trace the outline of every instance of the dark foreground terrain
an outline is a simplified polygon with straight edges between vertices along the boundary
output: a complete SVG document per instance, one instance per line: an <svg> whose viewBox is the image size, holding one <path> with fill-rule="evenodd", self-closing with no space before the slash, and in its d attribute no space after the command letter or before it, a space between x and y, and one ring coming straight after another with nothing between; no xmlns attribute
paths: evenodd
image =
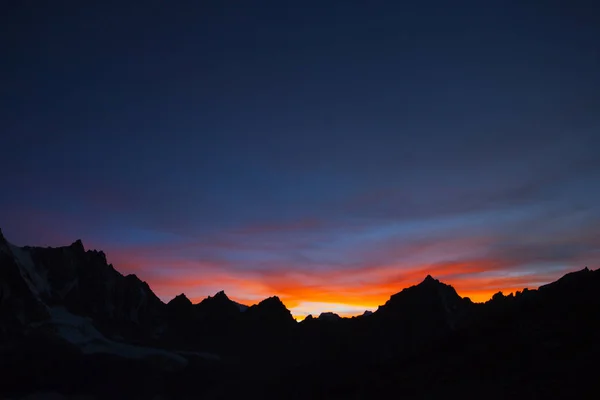
<svg viewBox="0 0 600 400"><path fill-rule="evenodd" d="M328 314L297 323L277 296L250 307L233 302L222 291L194 305L182 294L165 305L136 275L123 276L108 263L103 252L85 250L80 240L63 248L15 247L0 234L0 398L15 399L105 399L362 399L385 398L414 399L460 398L511 399L600 399L600 334L600 270L580 270L542 287L508 296L497 294L486 304L477 304L459 296L453 288L429 276L423 282L394 295L374 313L347 319Z"/></svg>

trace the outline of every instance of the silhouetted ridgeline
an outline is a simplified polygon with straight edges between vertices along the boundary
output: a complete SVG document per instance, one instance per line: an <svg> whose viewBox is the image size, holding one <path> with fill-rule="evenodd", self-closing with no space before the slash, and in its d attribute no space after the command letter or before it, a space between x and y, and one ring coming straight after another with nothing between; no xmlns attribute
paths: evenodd
<svg viewBox="0 0 600 400"><path fill-rule="evenodd" d="M376 312L345 319L329 312L297 323L280 299L274 296L250 307L231 301L223 291L195 305L182 294L165 304L135 275L123 276L108 263L103 252L85 250L80 240L61 248L15 247L0 234L0 399L54 393L59 399L85 395L89 398L270 398L277 399L300 398L434 398L449 396L499 398L597 398L600 313L600 272L586 269L568 274L551 284L509 296L497 295L483 305L460 297L453 288L427 275L423 282L391 296Z"/></svg>

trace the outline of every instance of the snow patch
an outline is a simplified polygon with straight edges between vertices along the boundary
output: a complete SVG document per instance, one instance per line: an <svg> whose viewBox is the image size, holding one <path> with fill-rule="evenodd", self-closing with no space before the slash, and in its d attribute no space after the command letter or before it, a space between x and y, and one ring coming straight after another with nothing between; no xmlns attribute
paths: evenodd
<svg viewBox="0 0 600 400"><path fill-rule="evenodd" d="M188 362L183 356L164 350L136 346L112 341L103 336L93 325L90 319L72 314L63 307L52 307L50 310L50 320L46 323L54 327L58 336L75 345L85 354L94 354L101 353L112 354L126 358L144 359L146 358L161 359L161 365L171 368L181 368L186 366Z"/></svg>
<svg viewBox="0 0 600 400"><path fill-rule="evenodd" d="M47 273L42 273L36 269L35 265L32 259L29 251L23 248L9 244L12 253L19 268L22 277L23 277L32 293L39 299L42 294L50 294L51 288L47 278Z"/></svg>

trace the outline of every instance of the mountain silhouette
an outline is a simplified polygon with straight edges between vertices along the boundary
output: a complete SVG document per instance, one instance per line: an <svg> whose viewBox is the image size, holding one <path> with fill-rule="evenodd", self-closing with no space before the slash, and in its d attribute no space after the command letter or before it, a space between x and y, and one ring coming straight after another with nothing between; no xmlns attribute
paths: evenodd
<svg viewBox="0 0 600 400"><path fill-rule="evenodd" d="M435 323L439 329L454 329L456 326L460 317L472 304L468 299L464 299L460 297L452 286L445 284L434 278L429 275L421 282L417 285L404 289L400 292L391 296L389 300L382 306L381 305L375 314L381 317L397 321L410 320L414 323L426 316L425 320L430 323Z"/></svg>
<svg viewBox="0 0 600 400"><path fill-rule="evenodd" d="M333 321L337 321L341 319L341 318L338 314L331 312L323 312L318 316L318 320Z"/></svg>
<svg viewBox="0 0 600 400"><path fill-rule="evenodd" d="M295 321L291 313L277 296L273 296L266 299L253 306L249 307L245 314L248 320L273 326L274 325L288 326L295 323Z"/></svg>
<svg viewBox="0 0 600 400"><path fill-rule="evenodd" d="M277 295L250 306L238 304L221 291L195 304L182 293L165 304L154 294L149 286L135 275L123 275L107 262L104 252L86 249L80 240L59 248L17 247L7 241L0 230L0 372L4 379L0 389L0 398L48 392L122 398L184 398L208 396L266 398L378 398L401 392L404 399L466 394L472 390L496 398L565 397L584 398L592 386L599 367L587 363L600 355L597 337L600 332L600 271L584 268L541 287L508 295L498 293L485 303L475 303L458 295L454 288L428 275L420 284L400 290L374 312L347 319L333 313L323 313L298 323Z"/></svg>

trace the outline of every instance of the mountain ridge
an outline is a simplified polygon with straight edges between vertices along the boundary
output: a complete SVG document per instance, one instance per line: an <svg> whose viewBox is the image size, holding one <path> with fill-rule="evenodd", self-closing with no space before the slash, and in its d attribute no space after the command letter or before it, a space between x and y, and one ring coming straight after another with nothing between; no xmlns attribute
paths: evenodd
<svg viewBox="0 0 600 400"><path fill-rule="evenodd" d="M189 298L183 293L166 302L155 295L148 283L142 280L135 274L124 275L115 269L113 265L107 262L106 254L102 251L91 249L86 250L81 239L77 239L69 245L56 247L23 246L21 247L10 244L6 239L0 228L0 247L3 243L10 246L14 249L20 249L26 252L34 252L52 250L64 250L69 249L79 256L87 254L88 257L97 258L101 264L106 264L106 266L125 278L137 282L156 299L166 306L172 301L182 295L189 300ZM432 287L436 284L441 285L437 288L445 288L454 293L450 294L451 298L455 294L462 299L466 301L470 301L469 297L460 297L452 286L441 281L428 274L420 283L403 288L399 292L391 294L389 299L382 305L377 308L377 310L384 309L398 300L406 290L413 291L424 286L428 286ZM209 296L192 305L197 306L211 299L216 299L224 298L224 301L230 302L236 305L240 311L244 311L261 302L274 298L281 301L277 295L266 298L251 306L236 302L230 299L222 289L212 296ZM584 269L570 272L560 279L573 274L581 273L589 270L586 266ZM549 282L548 284L540 286L539 290L556 282ZM321 314L329 315L334 313L327 311L322 311ZM486 303L492 300L491 298L481 303ZM524 290L532 290L525 287ZM351 318L353 317L341 317L339 318ZM446 295L450 293L447 290Z"/></svg>
<svg viewBox="0 0 600 400"><path fill-rule="evenodd" d="M194 393L199 390L196 382L199 378L212 390L230 394L230 398L237 398L249 390L274 390L266 398L294 397L289 388L312 398L317 387L331 395L342 387L350 387L369 398L392 387L398 379L409 394L413 383L405 378L389 378L382 385L380 373L411 377L416 382L421 382L422 368L441 368L456 380L480 371L467 365L478 365L480 353L514 368L513 347L519 350L524 366L531 364L542 370L558 349L576 365L582 364L577 355L583 350L600 355L595 339L600 323L600 270L583 269L569 273L550 284L505 295L500 292L484 303L474 303L460 296L453 287L428 275L419 283L396 292L374 312L348 318L325 312L298 323L278 296L272 296L246 308L231 300L222 290L194 304L183 292L166 303L156 296L148 284L133 274L123 275L109 264L103 251L86 250L81 240L59 248L18 247L8 243L0 229L0 372L9 377L7 388L0 388L0 396L27 388L31 390L52 390L102 393L110 398L116 393L106 388L106 382L119 382L117 391L139 399L142 387L150 393ZM427 388L435 398L447 390L444 379ZM301 388L294 385L299 375L311 383ZM546 376L558 377L547 371L535 380L545 383ZM456 357L470 360L465 364L454 365ZM74 376L92 386L72 383ZM242 392L229 383L231 379L237 381Z"/></svg>

